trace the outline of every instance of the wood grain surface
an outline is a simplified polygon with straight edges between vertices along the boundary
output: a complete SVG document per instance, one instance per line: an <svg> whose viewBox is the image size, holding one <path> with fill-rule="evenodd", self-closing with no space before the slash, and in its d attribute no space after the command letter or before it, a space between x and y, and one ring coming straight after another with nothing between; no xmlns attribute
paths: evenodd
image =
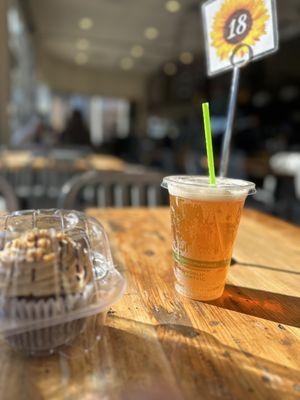
<svg viewBox="0 0 300 400"><path fill-rule="evenodd" d="M79 157L74 160L74 162L70 162L70 160L58 160L49 156L37 156L28 151L6 151L1 154L0 165L1 169L9 171L19 171L29 167L34 170L55 169L59 170L63 168L76 171L101 170L111 170L122 171L126 168L126 164L119 158L114 156L101 154L91 154L84 157Z"/></svg>
<svg viewBox="0 0 300 400"><path fill-rule="evenodd" d="M95 319L89 319L89 329L70 346L61 350L59 354L45 358L26 358L15 353L2 340L1 353L0 397L4 399L82 399L133 400L222 399L235 400L260 399L265 400L300 399L300 300L299 296L300 278L300 229L291 225L250 210L245 210L242 220L234 253L234 260L224 295L218 300L207 303L193 301L180 296L174 291L173 284L169 211L165 209L95 209L88 212L101 221L108 232L116 265L127 277L128 287L124 297L109 310L105 328Z"/></svg>

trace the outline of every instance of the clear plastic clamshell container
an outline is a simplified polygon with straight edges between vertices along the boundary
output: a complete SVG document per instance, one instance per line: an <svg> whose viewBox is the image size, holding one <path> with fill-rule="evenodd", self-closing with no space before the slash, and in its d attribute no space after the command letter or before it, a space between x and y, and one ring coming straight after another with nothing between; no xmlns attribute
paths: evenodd
<svg viewBox="0 0 300 400"><path fill-rule="evenodd" d="M61 346L68 344L87 329L87 318L98 315L104 321L107 309L121 297L125 289L125 280L114 267L107 235L102 226L96 219L88 217L81 212L52 209L54 210L35 210L14 212L0 216L0 334L5 337L12 347L24 353L37 355L53 353Z"/></svg>

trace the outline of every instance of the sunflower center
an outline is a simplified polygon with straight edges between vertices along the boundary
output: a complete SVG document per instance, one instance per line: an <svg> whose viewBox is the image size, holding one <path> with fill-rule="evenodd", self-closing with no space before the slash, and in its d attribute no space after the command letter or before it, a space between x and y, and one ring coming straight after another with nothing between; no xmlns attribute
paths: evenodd
<svg viewBox="0 0 300 400"><path fill-rule="evenodd" d="M223 33L225 41L231 44L237 44L241 42L248 34L252 27L253 22L252 17L250 13L247 9L239 9L230 15L226 21L224 25Z"/></svg>

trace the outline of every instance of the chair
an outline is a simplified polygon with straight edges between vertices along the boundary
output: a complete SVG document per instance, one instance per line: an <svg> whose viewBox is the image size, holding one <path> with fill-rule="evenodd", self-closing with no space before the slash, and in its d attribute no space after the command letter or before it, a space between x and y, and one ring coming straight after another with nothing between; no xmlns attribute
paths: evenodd
<svg viewBox="0 0 300 400"><path fill-rule="evenodd" d="M300 208L299 206L300 192L299 188L300 176L299 172L300 164L300 152L280 152L273 155L270 160L270 166L276 179L276 186L274 195L275 197L275 214L283 218L293 221L294 219L294 215L299 212Z"/></svg>
<svg viewBox="0 0 300 400"><path fill-rule="evenodd" d="M0 210L3 211L15 211L19 209L19 205L13 189L7 181L2 177L0 177Z"/></svg>
<svg viewBox="0 0 300 400"><path fill-rule="evenodd" d="M109 207L140 206L147 206L151 207L166 204L167 196L160 186L163 176L157 172L144 172L140 173L134 172L104 171L90 171L79 176L73 178L63 186L61 194L58 203L58 208L71 209L84 209L90 206Z"/></svg>
<svg viewBox="0 0 300 400"><path fill-rule="evenodd" d="M294 214L299 207L299 199L297 198L296 187L296 179L294 175L280 174L276 174L276 186L274 195L275 199L274 214L282 218L292 221L294 220Z"/></svg>

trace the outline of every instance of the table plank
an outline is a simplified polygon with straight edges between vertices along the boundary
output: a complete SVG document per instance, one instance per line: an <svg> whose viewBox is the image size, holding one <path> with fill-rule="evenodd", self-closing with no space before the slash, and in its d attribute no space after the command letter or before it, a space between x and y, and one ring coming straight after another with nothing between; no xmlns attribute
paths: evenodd
<svg viewBox="0 0 300 400"><path fill-rule="evenodd" d="M300 229L250 210L244 212L234 254L236 262L231 268L224 296L219 300L207 303L192 301L177 294L173 287L172 261L169 211L165 209L93 209L88 213L101 220L109 236L116 265L127 277L128 285L125 295L109 312L105 327L101 332L102 339L98 342L94 338L100 334L98 321L92 321L87 334L82 336L68 349L63 349L58 355L42 359L24 358L12 352L2 343L0 357L2 368L0 383L1 399L21 398L42 399L77 399L104 398L116 400L133 399L133 392L138 392L136 399L146 399L145 395L137 391L165 390L165 394L157 394L157 399L269 399L296 399L300 397L300 331L298 290L300 281L299 260Z"/></svg>
<svg viewBox="0 0 300 400"><path fill-rule="evenodd" d="M220 299L209 304L192 301L177 295L173 288L169 210L91 210L90 214L100 219L109 233L116 262L126 273L129 284L127 295L114 309L115 313L108 319L108 324L117 327L122 318L155 328L156 338L161 344L181 393L186 398L196 398L204 391L207 398L254 398L267 398L298 397L300 360L299 341L299 319L300 299L296 296L300 281L299 260L300 229L249 210L244 213L234 255L238 262L245 263L232 266L225 295ZM193 374L188 373L193 365ZM128 322L128 329L133 326ZM258 265L252 267L248 263Z"/></svg>
<svg viewBox="0 0 300 400"><path fill-rule="evenodd" d="M59 160L50 156L44 156L42 155L38 156L29 151L11 151L5 150L1 155L0 165L2 169L9 171L19 171L29 167L35 170L51 169L53 170L57 169L58 171L64 169L81 172L92 170L107 170L124 171L127 167L126 163L116 156L101 154L91 154L77 158L72 162L68 161L63 163L64 160Z"/></svg>

